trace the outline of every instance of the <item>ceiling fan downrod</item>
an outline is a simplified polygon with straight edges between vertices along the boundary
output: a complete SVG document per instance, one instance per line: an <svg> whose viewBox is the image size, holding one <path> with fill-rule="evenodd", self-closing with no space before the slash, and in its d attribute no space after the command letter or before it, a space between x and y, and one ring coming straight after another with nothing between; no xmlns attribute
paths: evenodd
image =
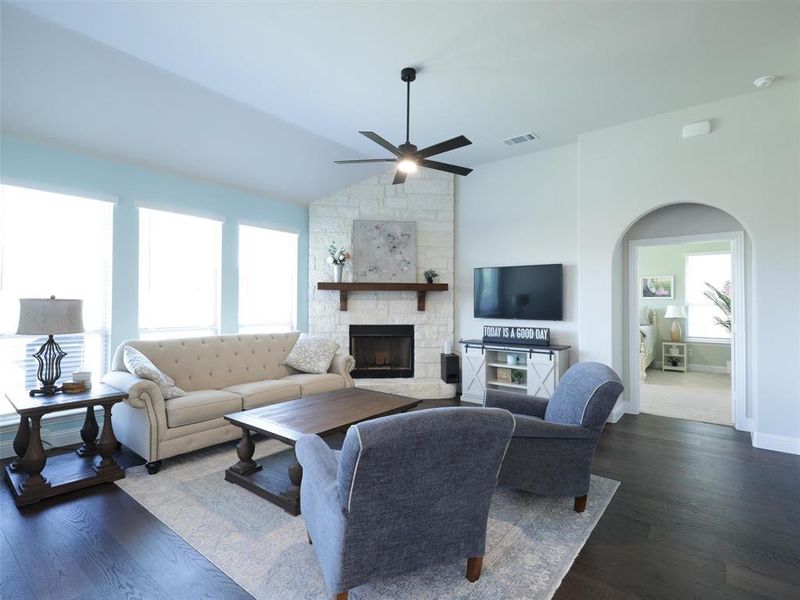
<svg viewBox="0 0 800 600"><path fill-rule="evenodd" d="M410 144L410 88L411 82L415 81L416 77L416 69L410 67L402 68L401 75L401 80L407 83L407 99L406 122L406 135L405 144Z"/></svg>

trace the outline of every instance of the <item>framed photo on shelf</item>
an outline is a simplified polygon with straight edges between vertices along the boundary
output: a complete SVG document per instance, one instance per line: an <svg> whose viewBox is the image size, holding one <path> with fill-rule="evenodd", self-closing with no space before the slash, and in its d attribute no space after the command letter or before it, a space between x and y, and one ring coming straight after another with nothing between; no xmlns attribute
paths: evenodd
<svg viewBox="0 0 800 600"><path fill-rule="evenodd" d="M674 295L674 276L649 276L647 277L641 277L641 293L640 297L643 299L673 299Z"/></svg>

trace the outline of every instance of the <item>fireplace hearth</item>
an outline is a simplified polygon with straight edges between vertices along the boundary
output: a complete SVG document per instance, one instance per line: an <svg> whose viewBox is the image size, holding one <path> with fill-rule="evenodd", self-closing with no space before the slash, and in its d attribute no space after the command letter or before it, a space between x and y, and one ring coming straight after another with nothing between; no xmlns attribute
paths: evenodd
<svg viewBox="0 0 800 600"><path fill-rule="evenodd" d="M350 375L354 378L412 378L414 374L414 325L350 325L350 353L355 359L355 368Z"/></svg>

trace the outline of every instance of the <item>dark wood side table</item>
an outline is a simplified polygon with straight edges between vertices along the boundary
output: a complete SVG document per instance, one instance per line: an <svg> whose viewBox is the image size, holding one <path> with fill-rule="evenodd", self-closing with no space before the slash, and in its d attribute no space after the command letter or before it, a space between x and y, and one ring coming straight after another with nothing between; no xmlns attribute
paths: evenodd
<svg viewBox="0 0 800 600"><path fill-rule="evenodd" d="M127 393L101 383L94 383L90 390L75 394L58 393L52 396L31 396L25 391L5 394L21 418L13 444L16 459L3 470L17 506L22 506L78 489L124 478L124 471L114 460L112 456L117 447L117 441L114 435L111 418L112 406L128 397ZM42 417L47 414L85 407L86 415L81 434L83 444L74 454L70 452L52 457L48 460L44 450L40 430ZM104 409L103 431L97 443L98 428L93 408L98 405Z"/></svg>

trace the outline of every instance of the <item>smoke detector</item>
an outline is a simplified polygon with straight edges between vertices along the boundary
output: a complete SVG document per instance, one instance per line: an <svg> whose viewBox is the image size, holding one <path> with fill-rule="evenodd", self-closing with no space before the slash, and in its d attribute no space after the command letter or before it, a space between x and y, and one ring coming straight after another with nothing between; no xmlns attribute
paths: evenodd
<svg viewBox="0 0 800 600"><path fill-rule="evenodd" d="M532 141L539 139L537 135L532 132L528 132L520 135L513 136L502 141L505 143L505 144L511 146Z"/></svg>
<svg viewBox="0 0 800 600"><path fill-rule="evenodd" d="M760 77L754 80L753 83L754 86L759 89L768 87L775 81L775 77L771 75Z"/></svg>

